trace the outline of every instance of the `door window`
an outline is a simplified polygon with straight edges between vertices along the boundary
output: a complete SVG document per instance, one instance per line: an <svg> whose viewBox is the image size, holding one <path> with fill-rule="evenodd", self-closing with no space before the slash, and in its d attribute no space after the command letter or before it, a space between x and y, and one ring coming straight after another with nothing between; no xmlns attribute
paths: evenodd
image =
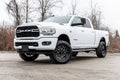
<svg viewBox="0 0 120 80"><path fill-rule="evenodd" d="M81 25L82 21L81 23L81 18L77 17L75 17L72 22L72 24L76 24L73 26L83 26Z"/></svg>
<svg viewBox="0 0 120 80"><path fill-rule="evenodd" d="M91 28L91 25L88 19L86 19L86 24L84 24L84 27L89 28Z"/></svg>

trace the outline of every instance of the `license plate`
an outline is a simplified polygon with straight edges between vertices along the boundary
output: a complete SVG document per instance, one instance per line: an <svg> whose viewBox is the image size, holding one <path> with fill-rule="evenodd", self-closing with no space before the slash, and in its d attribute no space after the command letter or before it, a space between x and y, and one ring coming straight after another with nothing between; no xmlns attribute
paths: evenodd
<svg viewBox="0 0 120 80"><path fill-rule="evenodd" d="M22 46L22 51L28 51L29 49L27 45L23 45L25 46Z"/></svg>

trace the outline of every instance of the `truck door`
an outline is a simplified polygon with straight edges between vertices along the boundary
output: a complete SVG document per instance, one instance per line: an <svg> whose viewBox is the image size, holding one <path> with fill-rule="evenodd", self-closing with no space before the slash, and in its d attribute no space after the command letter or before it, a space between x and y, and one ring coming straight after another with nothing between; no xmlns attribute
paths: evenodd
<svg viewBox="0 0 120 80"><path fill-rule="evenodd" d="M86 18L86 22L83 26L86 38L85 36L85 40L87 41L82 44L86 44L86 47L91 47L89 48L94 47L95 38L95 34L96 34L94 29L92 27L89 20L87 19Z"/></svg>
<svg viewBox="0 0 120 80"><path fill-rule="evenodd" d="M94 36L95 38L94 30L92 28L88 28L87 24L85 25L80 24L82 23L82 22L80 17L75 17L72 22L71 24L72 28L72 34L73 38L74 48L88 48L93 46L94 42Z"/></svg>

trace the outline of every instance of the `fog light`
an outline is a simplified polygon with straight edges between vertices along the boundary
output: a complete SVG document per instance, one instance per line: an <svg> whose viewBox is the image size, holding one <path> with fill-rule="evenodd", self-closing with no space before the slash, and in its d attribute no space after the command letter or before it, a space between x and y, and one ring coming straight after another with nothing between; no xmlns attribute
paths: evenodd
<svg viewBox="0 0 120 80"><path fill-rule="evenodd" d="M38 46L38 43L33 43L34 46Z"/></svg>
<svg viewBox="0 0 120 80"><path fill-rule="evenodd" d="M46 42L42 42L42 45L48 46L46 45L51 45L51 41L44 41Z"/></svg>

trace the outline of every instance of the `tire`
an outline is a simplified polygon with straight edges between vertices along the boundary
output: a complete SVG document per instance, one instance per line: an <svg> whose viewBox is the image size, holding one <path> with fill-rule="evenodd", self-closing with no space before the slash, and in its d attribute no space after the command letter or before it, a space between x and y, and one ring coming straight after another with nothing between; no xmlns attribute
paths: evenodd
<svg viewBox="0 0 120 80"><path fill-rule="evenodd" d="M50 59L55 63L59 64L63 64L67 63L70 59L71 58L71 54L72 50L70 44L68 42L64 41L58 41L56 48L53 53L54 54L50 55Z"/></svg>
<svg viewBox="0 0 120 80"><path fill-rule="evenodd" d="M76 57L78 54L78 52L73 52L72 55L72 57Z"/></svg>
<svg viewBox="0 0 120 80"><path fill-rule="evenodd" d="M96 50L96 54L98 58L102 58L106 57L107 52L107 48L105 42L100 42L98 48Z"/></svg>
<svg viewBox="0 0 120 80"><path fill-rule="evenodd" d="M32 53L34 54L23 53L19 53L19 56L25 61L34 61L39 55L40 54L36 54Z"/></svg>

